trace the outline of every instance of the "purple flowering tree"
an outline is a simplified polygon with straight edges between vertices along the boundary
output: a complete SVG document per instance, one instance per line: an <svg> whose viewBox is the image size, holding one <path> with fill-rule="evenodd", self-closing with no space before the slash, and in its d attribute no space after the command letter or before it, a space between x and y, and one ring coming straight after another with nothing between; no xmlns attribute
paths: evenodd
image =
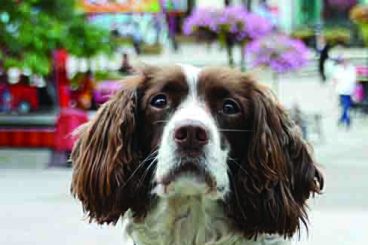
<svg viewBox="0 0 368 245"><path fill-rule="evenodd" d="M291 71L296 70L304 66L307 62L308 50L303 42L297 39L293 39L281 34L272 34L256 40L248 44L246 48L246 52L250 55L251 61L253 67L266 67L272 70L274 75L274 87L276 94L278 91L278 80L277 78L279 74L283 74Z"/></svg>
<svg viewBox="0 0 368 245"><path fill-rule="evenodd" d="M216 21L218 18L219 12L217 9L207 8L200 8L194 10L190 16L185 20L183 27L183 33L186 35L196 35L198 39L207 41L211 42L217 39L217 26Z"/></svg>
<svg viewBox="0 0 368 245"><path fill-rule="evenodd" d="M272 26L270 22L262 17L249 12L242 7L234 6L230 6L223 9L203 8L194 10L190 16L184 21L183 32L187 35L195 35L203 40L212 41L217 40L226 47L227 51L229 64L233 66L234 60L233 62L232 50L235 45L240 45L243 47L250 41L261 37L267 34L272 30ZM244 53L241 56L243 61Z"/></svg>

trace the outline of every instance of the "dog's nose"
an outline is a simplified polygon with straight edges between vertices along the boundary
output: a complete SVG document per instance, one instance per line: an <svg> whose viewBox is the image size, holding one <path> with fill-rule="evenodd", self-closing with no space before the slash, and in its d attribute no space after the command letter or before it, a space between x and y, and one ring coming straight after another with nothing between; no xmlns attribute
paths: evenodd
<svg viewBox="0 0 368 245"><path fill-rule="evenodd" d="M208 143L208 134L206 128L200 123L191 121L191 122L186 123L179 126L175 128L174 135L174 139L177 144L182 147L194 149L192 148L198 148L202 147Z"/></svg>

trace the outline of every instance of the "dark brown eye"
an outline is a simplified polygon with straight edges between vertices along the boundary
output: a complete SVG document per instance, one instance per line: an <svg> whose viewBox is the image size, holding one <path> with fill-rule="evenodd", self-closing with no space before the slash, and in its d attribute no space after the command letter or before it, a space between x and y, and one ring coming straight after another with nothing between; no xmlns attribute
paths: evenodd
<svg viewBox="0 0 368 245"><path fill-rule="evenodd" d="M222 112L225 114L229 115L238 114L240 112L240 108L237 102L231 99L226 99L223 104Z"/></svg>
<svg viewBox="0 0 368 245"><path fill-rule="evenodd" d="M162 94L161 94L154 96L151 101L150 104L150 105L156 108L160 108L161 109L166 107L167 105L167 99L166 95Z"/></svg>

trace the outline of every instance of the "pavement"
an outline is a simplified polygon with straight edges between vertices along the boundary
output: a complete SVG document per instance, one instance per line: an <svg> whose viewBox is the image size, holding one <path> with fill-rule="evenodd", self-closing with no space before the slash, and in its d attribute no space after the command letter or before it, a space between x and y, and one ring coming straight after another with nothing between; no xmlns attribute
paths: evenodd
<svg viewBox="0 0 368 245"><path fill-rule="evenodd" d="M305 113L322 115L321 126L322 137L310 131L310 139L314 148L316 158L325 174L326 186L323 194L309 201L310 211L310 225L308 234L303 228L299 238L297 234L293 240L293 244L310 245L366 245L368 240L368 115L354 115L352 128L348 130L337 126L338 106L333 89L330 84L321 84L315 73L301 72L279 77L279 99L287 108L297 102ZM65 168L47 168L51 153L49 150L9 149L0 149L0 244L27 244L44 245L53 244L57 245L104 244L128 244L123 239L121 224L115 226L100 226L93 224L89 224L78 201L71 196L69 191L71 175L71 169ZM271 85L273 80L270 74L259 71L254 73L259 81ZM191 62L186 53L180 55L185 62ZM195 58L203 59L204 52L198 49L199 54ZM173 57L174 61L179 60L179 56ZM206 58L218 57L210 55Z"/></svg>

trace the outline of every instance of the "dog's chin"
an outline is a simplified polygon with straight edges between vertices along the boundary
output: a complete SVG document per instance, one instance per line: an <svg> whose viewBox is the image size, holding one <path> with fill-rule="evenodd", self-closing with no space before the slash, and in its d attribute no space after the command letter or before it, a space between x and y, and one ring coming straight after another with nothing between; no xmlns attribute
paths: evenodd
<svg viewBox="0 0 368 245"><path fill-rule="evenodd" d="M205 169L199 164L194 161L189 161L182 164L176 168L172 170L167 174L161 178L158 179L156 187L154 189L154 193L161 197L200 196L211 199L216 199L220 198L221 194L220 195L221 189L217 187L216 182L213 176Z"/></svg>

